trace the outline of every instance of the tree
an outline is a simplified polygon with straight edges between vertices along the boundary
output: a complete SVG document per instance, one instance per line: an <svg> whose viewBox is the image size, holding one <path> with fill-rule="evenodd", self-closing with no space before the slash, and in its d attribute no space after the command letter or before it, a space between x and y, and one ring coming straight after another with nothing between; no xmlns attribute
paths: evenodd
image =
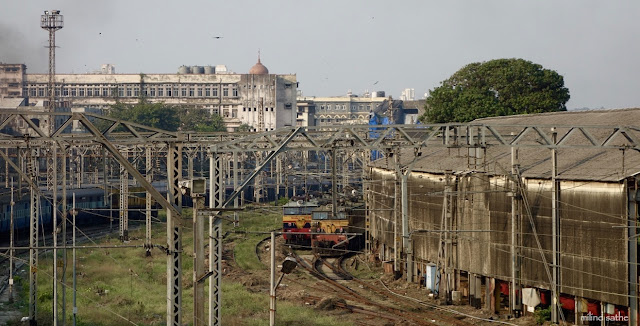
<svg viewBox="0 0 640 326"><path fill-rule="evenodd" d="M252 127L249 125L245 123L242 123L236 130L236 131L241 132L248 132L252 131Z"/></svg>
<svg viewBox="0 0 640 326"><path fill-rule="evenodd" d="M183 131L210 132L225 131L224 120L217 114L211 114L206 110L202 109L184 108L167 105L163 103L150 103L142 99L137 104L127 104L119 102L111 106L108 116L114 118L144 125L169 131L176 131L179 129Z"/></svg>
<svg viewBox="0 0 640 326"><path fill-rule="evenodd" d="M425 112L420 118L420 122L429 123L466 122L485 117L559 111L566 111L566 102L570 99L569 91L564 85L563 77L553 70L544 69L541 65L521 59L497 59L480 63L472 63L459 70L446 80L442 81L440 86L430 91L425 106Z"/></svg>
<svg viewBox="0 0 640 326"><path fill-rule="evenodd" d="M211 114L203 109L198 109L191 108L187 109L180 109L181 125L181 130L185 131L208 132L226 131L222 117L217 114Z"/></svg>
<svg viewBox="0 0 640 326"><path fill-rule="evenodd" d="M175 108L168 106L163 103L150 103L143 101L137 103L132 105L118 102L110 107L109 117L136 123L169 131L176 131L180 125L180 118L178 112Z"/></svg>

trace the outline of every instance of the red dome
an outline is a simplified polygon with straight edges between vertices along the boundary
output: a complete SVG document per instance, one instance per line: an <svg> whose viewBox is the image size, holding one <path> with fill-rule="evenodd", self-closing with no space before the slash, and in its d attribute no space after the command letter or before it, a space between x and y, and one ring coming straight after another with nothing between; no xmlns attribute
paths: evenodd
<svg viewBox="0 0 640 326"><path fill-rule="evenodd" d="M268 69L261 63L260 58L259 56L258 58L258 62L249 70L249 74L264 75L269 73Z"/></svg>

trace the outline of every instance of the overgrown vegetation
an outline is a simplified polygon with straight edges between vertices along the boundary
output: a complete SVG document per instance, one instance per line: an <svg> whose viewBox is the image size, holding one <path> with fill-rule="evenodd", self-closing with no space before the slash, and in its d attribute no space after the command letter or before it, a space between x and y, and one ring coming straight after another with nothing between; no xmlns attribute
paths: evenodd
<svg viewBox="0 0 640 326"><path fill-rule="evenodd" d="M129 246L138 246L127 248L77 249L77 289L78 325L123 325L131 322L140 325L164 325L166 318L166 254L160 250L154 250L152 257L146 257L142 245L144 241L144 227L131 229ZM281 223L280 209L272 206L256 206L240 213L241 225L236 230L249 231L245 233L229 233L224 242L234 241L235 247L235 259L242 268L256 273L267 280L266 267L256 258L255 245L267 235L254 232L268 232L279 227ZM240 283L225 278L222 285L222 316L226 325L269 325L269 291L250 291ZM351 324L329 316L320 315L314 310L293 301L278 302L278 325L296 325L300 324L338 326ZM52 325L53 272L51 253L40 257L38 273L38 325ZM182 282L183 286L183 323L191 324L193 302L192 293L192 231L186 226L183 230ZM67 289L66 321L72 320L71 257L69 253L66 281ZM21 286L22 292L20 300L14 304L27 314L28 282L16 277ZM166 224L158 223L153 227L153 242L159 244L166 242ZM116 235L98 241L102 245L116 246L123 245ZM186 222L191 215L190 210L184 209L183 214ZM223 231L231 231L231 223L225 223ZM59 283L60 302L62 289ZM60 304L59 313L63 312Z"/></svg>
<svg viewBox="0 0 640 326"><path fill-rule="evenodd" d="M240 226L236 231L240 231L263 232L264 233L249 233L243 234L239 233L229 239L235 242L234 254L239 267L246 270L262 270L267 268L258 259L256 255L255 248L258 243L270 235L266 233L281 227L281 209L278 207L261 206L244 213Z"/></svg>
<svg viewBox="0 0 640 326"><path fill-rule="evenodd" d="M550 307L545 308L537 307L534 312L533 315L535 320L538 325L542 325L545 321L549 321L551 318L551 311Z"/></svg>

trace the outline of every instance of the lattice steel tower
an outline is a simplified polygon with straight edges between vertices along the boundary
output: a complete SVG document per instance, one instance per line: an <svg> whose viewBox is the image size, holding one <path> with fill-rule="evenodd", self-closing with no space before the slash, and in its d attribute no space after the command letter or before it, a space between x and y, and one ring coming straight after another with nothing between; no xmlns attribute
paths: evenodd
<svg viewBox="0 0 640 326"><path fill-rule="evenodd" d="M52 113L55 111L55 32L58 30L63 28L63 16L61 15L59 10L52 10L50 11L44 11L44 15L41 15L41 28L49 31L49 71L48 94L48 103L47 107L49 112ZM42 128L49 134L51 134L55 128L55 116L50 116L51 121L44 120Z"/></svg>

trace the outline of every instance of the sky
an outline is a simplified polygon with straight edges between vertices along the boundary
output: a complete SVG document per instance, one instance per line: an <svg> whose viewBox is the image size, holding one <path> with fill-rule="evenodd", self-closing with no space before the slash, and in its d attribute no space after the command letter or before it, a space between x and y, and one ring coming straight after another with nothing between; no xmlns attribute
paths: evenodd
<svg viewBox="0 0 640 326"><path fill-rule="evenodd" d="M262 63L274 74L296 74L300 89L305 96L341 96L350 90L355 94L381 90L397 99L405 88L414 88L418 99L467 64L501 58L521 58L537 63L562 75L571 95L567 108L617 108L640 107L640 18L640 0L439 0L327 0L317 1L295 0L187 0L177 1L155 0L0 0L0 63L26 63L29 73L45 73L48 66L48 33L38 25L44 10L59 9L64 16L64 28L56 33L56 72L61 73L82 73L98 70L101 64L109 63L115 65L117 73L175 73L180 65L226 65L231 72L246 73L256 63L259 50Z"/></svg>

